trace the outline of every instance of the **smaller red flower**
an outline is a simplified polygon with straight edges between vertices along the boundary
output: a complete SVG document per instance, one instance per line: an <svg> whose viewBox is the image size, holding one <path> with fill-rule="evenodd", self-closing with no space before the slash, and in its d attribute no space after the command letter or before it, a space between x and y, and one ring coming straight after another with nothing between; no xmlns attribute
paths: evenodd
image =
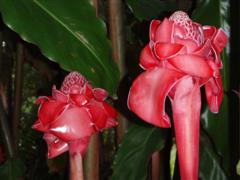
<svg viewBox="0 0 240 180"><path fill-rule="evenodd" d="M44 132L44 139L48 145L48 157L51 158L55 157L69 150L70 154L79 152L83 155L87 148L90 137L92 134L117 125L118 123L114 120L118 115L116 110L104 101L107 98L108 94L104 89L98 88L92 88L91 86L82 75L76 72L71 72L65 79L62 85L61 90L57 90L54 85L52 89L52 96L48 97L44 96L37 99L35 104L40 104L38 115L38 119L32 127L36 130Z"/></svg>

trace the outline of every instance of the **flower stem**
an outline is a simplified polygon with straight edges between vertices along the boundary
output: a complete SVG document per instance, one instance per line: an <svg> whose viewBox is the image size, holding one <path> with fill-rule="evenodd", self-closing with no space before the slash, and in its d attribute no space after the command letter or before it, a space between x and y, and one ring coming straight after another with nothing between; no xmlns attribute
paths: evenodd
<svg viewBox="0 0 240 180"><path fill-rule="evenodd" d="M200 119L201 99L200 92L200 88L197 82L196 82L191 78L187 78L180 81L178 85L175 94L173 101L173 114L175 130L176 141L177 143L178 155L180 171L181 179L184 180L198 180L199 156L199 137Z"/></svg>
<svg viewBox="0 0 240 180"><path fill-rule="evenodd" d="M80 153L77 153L70 155L70 178L68 179L73 180L84 180L83 173L83 161L82 157Z"/></svg>

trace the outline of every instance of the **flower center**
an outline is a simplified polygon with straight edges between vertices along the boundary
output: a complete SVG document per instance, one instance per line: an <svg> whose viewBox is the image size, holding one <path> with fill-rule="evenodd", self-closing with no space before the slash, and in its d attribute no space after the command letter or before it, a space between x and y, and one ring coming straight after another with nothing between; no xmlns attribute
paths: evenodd
<svg viewBox="0 0 240 180"><path fill-rule="evenodd" d="M86 79L81 74L77 72L71 72L70 74L66 76L63 82L61 87L61 91L66 94L79 94L83 92L85 88L84 88L86 83Z"/></svg>
<svg viewBox="0 0 240 180"><path fill-rule="evenodd" d="M183 28L185 28L184 29L186 33L186 39L190 39L194 40L197 44L198 46L202 45L204 41L204 37L202 28L199 24L192 22L192 21L186 13L182 11L176 11L171 15L169 19L170 21L174 21L174 24L179 26Z"/></svg>

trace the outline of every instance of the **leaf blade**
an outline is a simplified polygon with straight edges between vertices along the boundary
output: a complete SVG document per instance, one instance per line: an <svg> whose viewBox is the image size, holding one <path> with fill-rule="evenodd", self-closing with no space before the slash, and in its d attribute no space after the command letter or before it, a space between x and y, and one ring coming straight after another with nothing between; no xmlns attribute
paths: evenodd
<svg viewBox="0 0 240 180"><path fill-rule="evenodd" d="M66 70L71 71L75 70L79 71L90 80L93 85L105 88L112 94L115 92L119 78L119 72L117 66L111 59L111 46L109 41L106 36L106 29L103 22L95 16L95 12L93 7L88 0L84 0L80 2L76 1L69 1L65 0L60 3L56 0L49 1L45 0L36 0L32 1L20 0L19 1L13 0L8 1L4 0L0 0L0 9L4 19L8 26L20 34L24 40L38 45L43 53L45 55L50 59L60 64L60 66Z"/></svg>
<svg viewBox="0 0 240 180"><path fill-rule="evenodd" d="M164 146L166 138L167 130L154 127L146 127L134 124L129 129L127 133L124 137L123 142L120 146L119 150L117 153L115 160L116 162L114 166L114 171L113 175L111 179L114 180L126 180L124 179L133 180L137 179L142 180L146 179L147 175L147 168L148 160L153 152L157 150L161 150Z"/></svg>

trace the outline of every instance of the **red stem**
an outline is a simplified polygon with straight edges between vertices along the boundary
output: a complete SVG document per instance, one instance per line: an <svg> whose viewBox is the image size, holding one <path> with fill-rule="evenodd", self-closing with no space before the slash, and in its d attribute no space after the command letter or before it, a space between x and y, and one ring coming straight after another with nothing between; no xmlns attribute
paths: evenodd
<svg viewBox="0 0 240 180"><path fill-rule="evenodd" d="M199 85L191 78L188 78L181 80L177 87L173 101L173 114L176 140L177 144L178 154L180 170L181 180L198 180L199 153L199 138L200 116L201 102L200 89Z"/></svg>
<svg viewBox="0 0 240 180"><path fill-rule="evenodd" d="M70 155L70 180L84 180L83 171L83 161L82 157L80 153L77 153Z"/></svg>

